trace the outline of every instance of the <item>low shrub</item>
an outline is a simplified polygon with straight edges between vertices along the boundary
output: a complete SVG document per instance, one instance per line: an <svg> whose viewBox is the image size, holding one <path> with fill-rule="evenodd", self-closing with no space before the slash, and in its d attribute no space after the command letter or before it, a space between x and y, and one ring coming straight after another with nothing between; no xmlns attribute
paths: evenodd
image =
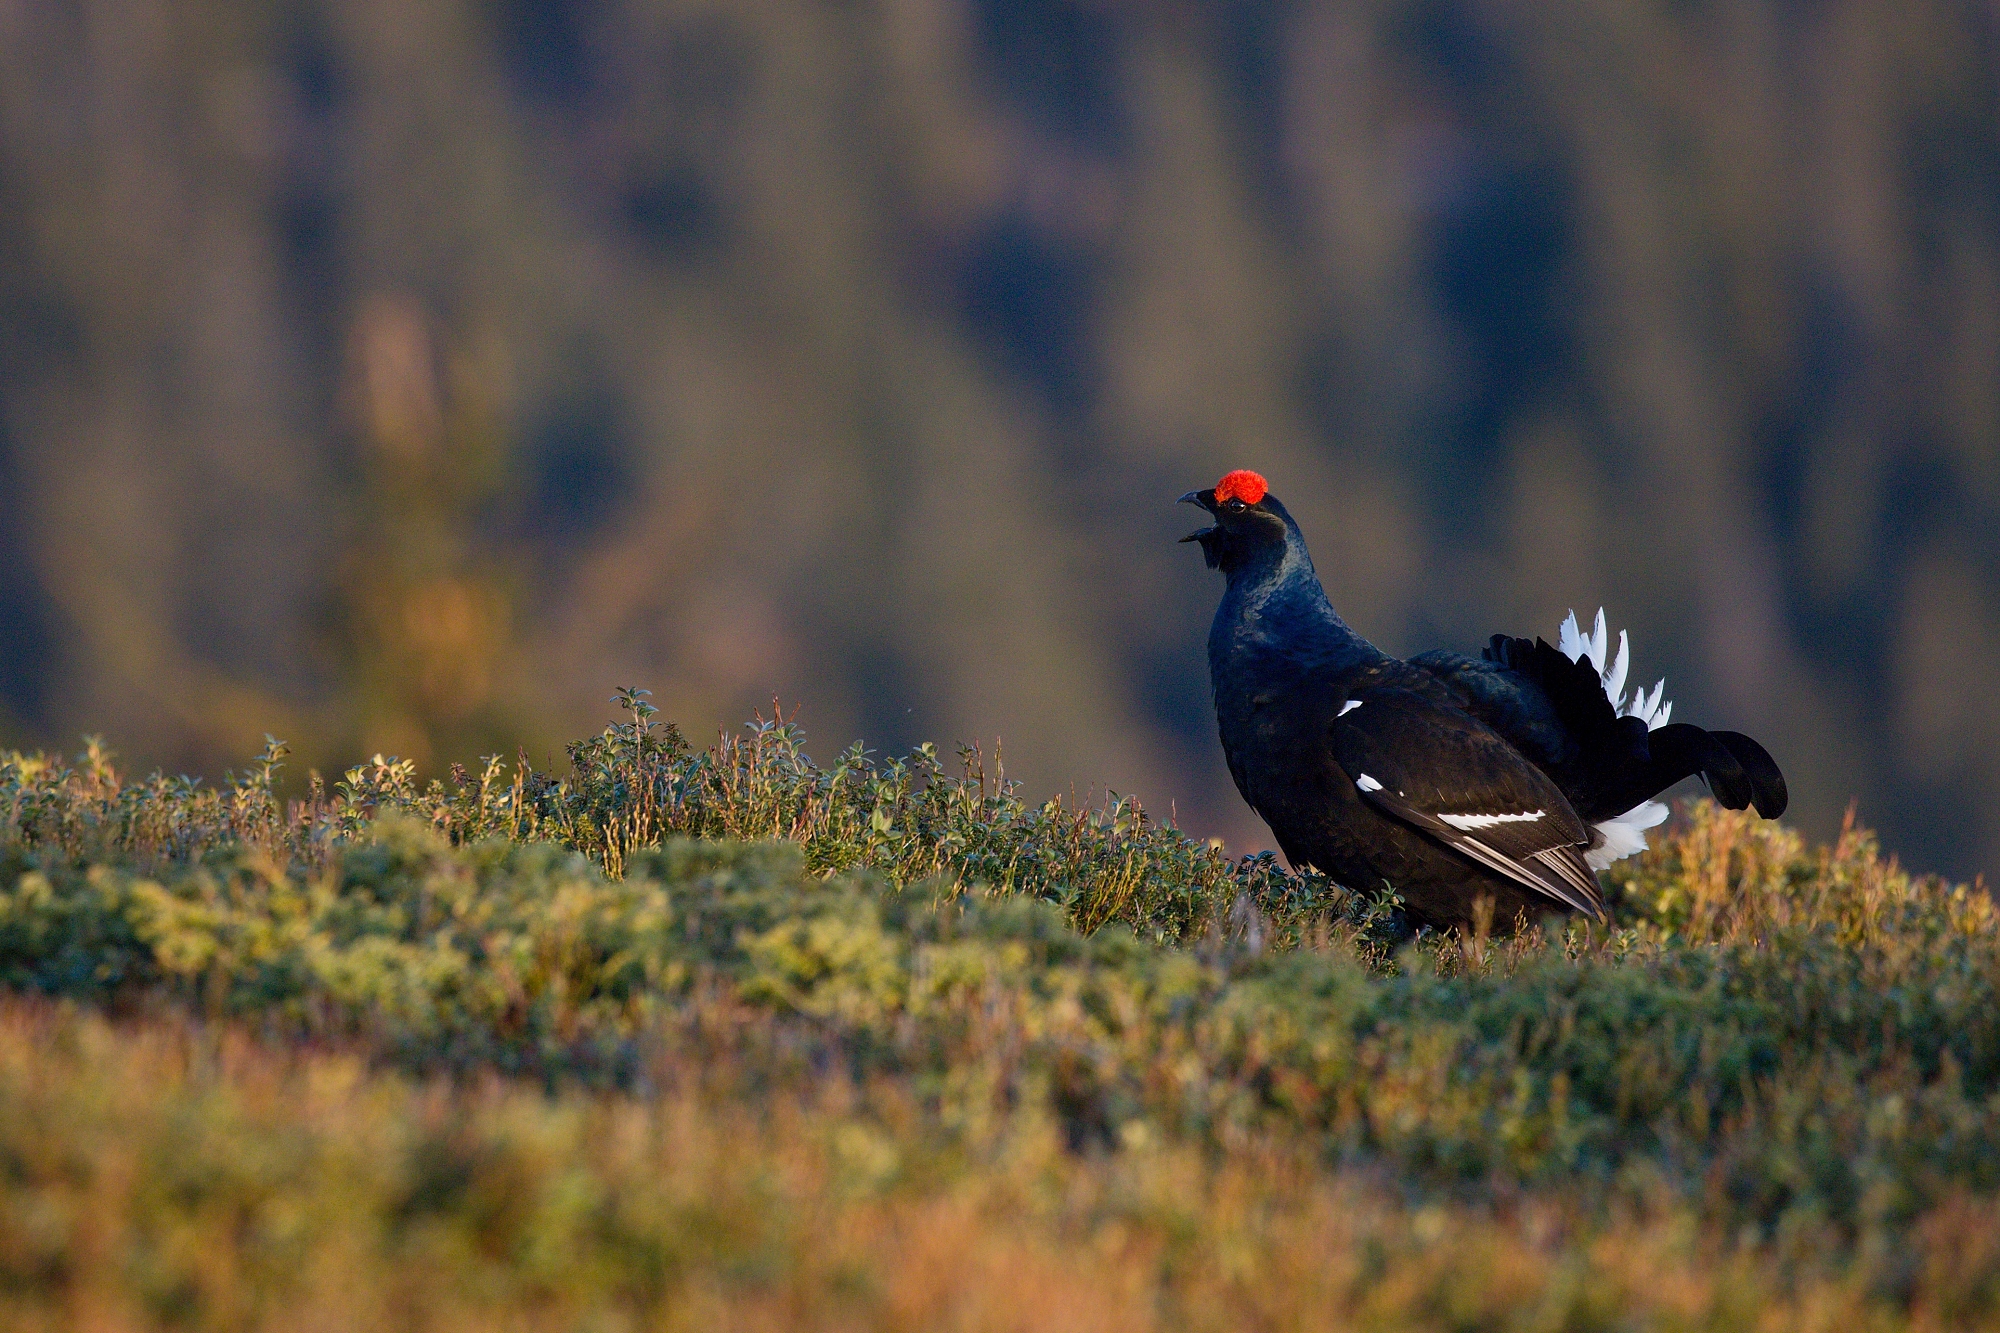
<svg viewBox="0 0 2000 1333"><path fill-rule="evenodd" d="M978 1196L956 1235L990 1248L1004 1225L1034 1239L1004 1262L1073 1276L1084 1243L1168 1326L1221 1326L1227 1299L1303 1315L1226 1277L1233 1246L1283 1236L1294 1251L1247 1263L1260 1282L1333 1264L1306 1285L1344 1318L1467 1328L1519 1320L1732 1322L1752 1309L1952 1321L1993 1313L2000 1263L1962 1249L2000 1206L2000 925L1985 890L1908 875L1852 825L1832 848L1809 849L1794 832L1700 802L1661 846L1609 876L1616 926L1546 922L1506 939L1401 933L1394 905L1195 843L1121 799L1086 813L1025 803L970 755L947 777L928 751L882 766L855 750L829 771L811 765L789 729L765 725L697 757L628 694L635 721L578 746L563 779L520 767L423 787L388 760L350 772L336 791L281 806L272 779L282 751L223 786L121 781L97 746L72 763L10 755L0 776L0 986L13 993L15 1081L32 1079L31 1030L107 1049L243 1039L257 1079L320 1079L317 1050L394 1106L361 1138L383 1141L429 1096L488 1127L434 1143L414 1130L390 1176L443 1180L336 1204L312 1167L289 1207L382 1231L413 1208L476 1249L493 1225L491 1289L555 1304L690 1299L784 1291L799 1311L851 1310L881 1324L898 1278L864 1245L828 1269L790 1216L749 1221L764 1185L709 1181L745 1211L719 1247L631 1268L628 1247L674 1249L662 1236L482 1218L571 1187L602 1200L609 1166L576 1125L729 1123L763 1144L715 1171L791 1171L771 1125L812 1126L809 1199L767 1203L879 1238ZM176 1073L172 1089L112 1093L82 1058L53 1052L50 1075L80 1109L121 1098L147 1135L193 1115L220 1145L242 1135L255 1161L291 1161L270 1118L232 1119L230 1077ZM34 1246L20 1211L46 1180L15 1170L0 1234L0 1271ZM57 1155L68 1111L0 1087L45 1120L34 1151L0 1144L0 1165ZM541 1148L479 1186L495 1144L531 1120ZM1175 1194L1207 1201L1175 1222L1104 1199ZM1082 1216L1032 1202L1036 1180L1099 1198ZM612 1190L654 1219L683 1183ZM35 1006L61 1001L127 1017L116 1032ZM1621 1264L1660 1274L1682 1298L1606 1275ZM311 1131L334 1157L353 1151L345 1121ZM391 1246L367 1281L394 1286L408 1253ZM734 1265L763 1263L775 1285L737 1284ZM527 1080L537 1101L486 1089L493 1077ZM1424 1290L1422 1275L1466 1284L1455 1296Z"/></svg>

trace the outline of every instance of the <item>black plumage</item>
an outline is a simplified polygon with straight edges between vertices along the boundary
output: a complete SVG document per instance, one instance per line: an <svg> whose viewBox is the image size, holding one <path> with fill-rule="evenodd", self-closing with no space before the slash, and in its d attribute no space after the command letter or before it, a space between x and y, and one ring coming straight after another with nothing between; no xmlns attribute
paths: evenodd
<svg viewBox="0 0 2000 1333"><path fill-rule="evenodd" d="M1256 473L1233 472L1214 488L1181 497L1215 515L1215 525L1189 536L1227 579L1208 644L1220 736L1238 790L1269 825L1288 858L1357 889L1395 888L1415 922L1441 928L1472 923L1478 898L1490 899L1500 924L1554 910L1604 914L1593 867L1644 845L1643 830L1665 810L1644 804L1677 781L1699 774L1722 805L1776 817L1788 802L1783 775L1764 748L1740 733L1663 723L1657 690L1643 715L1622 714L1601 672L1604 641L1600 614L1593 660L1535 640L1495 636L1478 659L1440 650L1404 661L1382 652L1346 626L1328 602L1297 524Z"/></svg>

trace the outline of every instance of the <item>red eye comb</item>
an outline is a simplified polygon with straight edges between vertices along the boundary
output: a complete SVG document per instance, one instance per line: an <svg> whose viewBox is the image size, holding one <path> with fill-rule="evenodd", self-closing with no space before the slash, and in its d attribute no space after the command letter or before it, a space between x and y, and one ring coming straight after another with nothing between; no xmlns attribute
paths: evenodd
<svg viewBox="0 0 2000 1333"><path fill-rule="evenodd" d="M1268 492L1268 484L1261 475L1253 471L1238 469L1225 474L1215 487L1215 498L1218 504L1238 499L1246 504L1253 505L1261 501Z"/></svg>

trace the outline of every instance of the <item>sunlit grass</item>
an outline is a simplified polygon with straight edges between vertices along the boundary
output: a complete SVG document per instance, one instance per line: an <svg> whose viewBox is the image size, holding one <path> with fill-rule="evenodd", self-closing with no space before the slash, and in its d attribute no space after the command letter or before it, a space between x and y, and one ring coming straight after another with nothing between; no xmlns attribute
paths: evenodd
<svg viewBox="0 0 2000 1333"><path fill-rule="evenodd" d="M1195 843L1121 798L1089 810L1024 802L968 751L951 771L928 749L885 763L855 750L821 770L788 726L761 724L697 754L627 691L631 720L576 746L562 775L498 763L420 787L408 766L381 759L291 803L277 797L281 746L221 787L121 778L103 751L0 760L0 1134L0 1307L9 1326L999 1328L1949 1326L2000 1317L2000 923L1984 890L1909 875L1851 827L1834 847L1700 803L1659 849L1609 875L1617 926L1533 926L1513 936L1401 937L1393 906Z"/></svg>

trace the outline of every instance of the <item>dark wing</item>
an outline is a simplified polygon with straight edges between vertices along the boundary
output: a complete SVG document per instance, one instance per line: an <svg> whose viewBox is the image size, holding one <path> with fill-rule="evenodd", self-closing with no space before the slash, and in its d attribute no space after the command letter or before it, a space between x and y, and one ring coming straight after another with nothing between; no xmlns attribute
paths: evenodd
<svg viewBox="0 0 2000 1333"><path fill-rule="evenodd" d="M1426 671L1455 694L1468 712L1500 734L1545 770L1559 771L1574 766L1582 755L1581 735L1595 730L1595 716L1580 730L1574 708L1558 708L1556 694L1533 671L1519 669L1508 659L1494 657L1491 647L1481 659L1442 650L1434 650L1409 659L1410 664ZM1595 696L1609 722L1611 711L1599 687Z"/></svg>
<svg viewBox="0 0 2000 1333"><path fill-rule="evenodd" d="M1430 653L1411 660L1464 698L1468 711L1504 736L1554 778L1587 821L1613 818L1689 776L1701 776L1719 803L1732 810L1753 806L1765 817L1778 817L1789 802L1783 775L1767 751L1748 736L1678 723L1648 731L1644 721L1616 713L1588 659L1573 661L1545 641L1495 635L1479 661L1447 653Z"/></svg>
<svg viewBox="0 0 2000 1333"><path fill-rule="evenodd" d="M1553 781L1492 729L1457 708L1400 688L1371 687L1350 694L1330 729L1333 755L1366 801L1507 878L1566 907L1599 918L1604 913L1596 882L1582 855L1591 840L1588 829Z"/></svg>
<svg viewBox="0 0 2000 1333"><path fill-rule="evenodd" d="M1638 718L1619 717L1605 695L1598 673L1585 661L1576 664L1546 642L1495 636L1480 660L1435 651L1412 660L1462 697L1467 711L1503 736L1554 780L1587 822L1618 816L1661 788L1624 801L1624 789L1643 782L1650 763L1647 725Z"/></svg>

